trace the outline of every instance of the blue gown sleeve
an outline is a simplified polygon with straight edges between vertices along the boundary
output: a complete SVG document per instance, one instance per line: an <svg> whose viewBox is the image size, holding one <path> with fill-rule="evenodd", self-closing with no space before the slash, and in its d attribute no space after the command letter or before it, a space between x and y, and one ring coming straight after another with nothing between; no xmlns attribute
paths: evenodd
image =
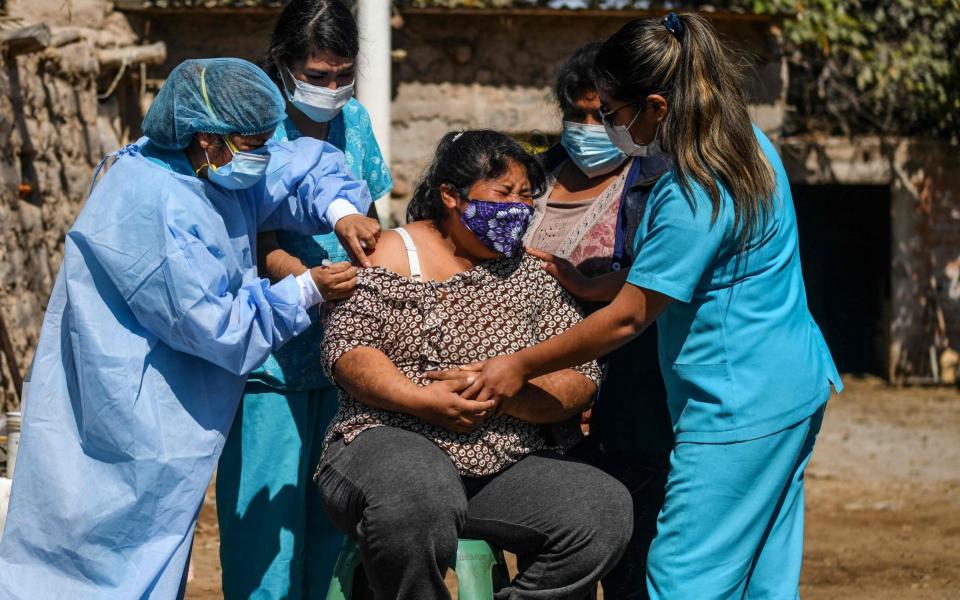
<svg viewBox="0 0 960 600"><path fill-rule="evenodd" d="M651 193L635 241L635 258L626 281L636 286L659 292L681 302L690 302L706 273L726 245L730 222L730 212L726 204L714 222L709 198L702 190L696 189L692 200L672 176L665 176Z"/></svg>
<svg viewBox="0 0 960 600"><path fill-rule="evenodd" d="M342 152L326 142L307 137L302 137L295 140L272 140L268 142L271 158L264 186L256 186L253 191L259 195L258 209L259 231L282 229L308 235L331 232L332 228L325 218L327 209L334 200L343 199L355 207L360 214L367 214L372 201L366 182L354 178L346 166Z"/></svg>
<svg viewBox="0 0 960 600"><path fill-rule="evenodd" d="M229 238L220 239L200 222L187 228L158 208L148 211L134 210L118 221L95 229L85 228L72 230L67 236L84 254L95 280L110 280L140 325L161 341L174 349L213 363L237 375L243 375L258 367L275 349L310 326L309 314L299 305L299 290L294 278L289 277L273 285L260 277L242 283L237 275L231 276L225 264L236 260Z"/></svg>

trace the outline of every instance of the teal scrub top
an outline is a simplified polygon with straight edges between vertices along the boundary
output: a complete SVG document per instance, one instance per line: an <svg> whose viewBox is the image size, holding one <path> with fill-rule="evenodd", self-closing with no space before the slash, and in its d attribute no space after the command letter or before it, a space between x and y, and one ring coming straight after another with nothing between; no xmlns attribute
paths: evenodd
<svg viewBox="0 0 960 600"><path fill-rule="evenodd" d="M354 176L366 182L372 198L377 199L390 192L393 183L390 171L382 155L375 137L368 111L355 99L351 98L337 117L331 121L327 142L344 152L346 166ZM277 389L292 391L307 391L333 386L319 368L319 350L323 337L323 327L319 323L319 307L308 311L314 324L305 332L271 355L263 365L250 376L250 380L264 383ZM349 260L349 256L334 233L311 237L284 231L277 231L279 246L311 267L320 265L324 259L336 262ZM290 118L286 118L275 130L274 138L280 140L294 140L302 136Z"/></svg>
<svg viewBox="0 0 960 600"><path fill-rule="evenodd" d="M714 221L709 193L697 185L689 195L681 186L675 172L664 175L652 191L635 240L635 259L627 279L630 284L664 294L675 299L658 319L660 359L677 441L725 443L753 439L784 429L813 414L828 399L831 382L839 392L843 386L824 339L808 309L800 262L796 217L787 175L772 142L755 126L756 137L777 178L772 211L743 249L735 229L732 196L721 186L721 210Z"/></svg>

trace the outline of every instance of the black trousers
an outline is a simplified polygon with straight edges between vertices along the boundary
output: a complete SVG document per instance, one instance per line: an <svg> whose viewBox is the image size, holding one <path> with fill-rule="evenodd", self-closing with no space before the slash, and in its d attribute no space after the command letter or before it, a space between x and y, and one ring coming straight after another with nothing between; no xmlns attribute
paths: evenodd
<svg viewBox="0 0 960 600"><path fill-rule="evenodd" d="M363 432L349 446L338 439L324 455L317 478L327 513L340 530L359 539L361 559L376 599L425 600L450 598L444 584L444 573L456 550L458 537L483 539L518 556L518 574L512 584L498 593L496 599L581 600L618 561L632 532L632 503L628 491L616 479L579 461L546 452L529 455L497 475L480 478L461 478L446 453L422 435L397 428L381 427Z"/></svg>
<svg viewBox="0 0 960 600"><path fill-rule="evenodd" d="M634 340L603 358L607 374L592 412L589 435L571 450L569 454L609 474L625 485L632 495L634 508L633 531L628 547L621 560L601 581L606 599L613 600L647 600L646 572L647 556L652 541L656 534L658 515L664 503L670 453L674 443L672 424L667 404L666 392L659 366L657 333L655 323Z"/></svg>
<svg viewBox="0 0 960 600"><path fill-rule="evenodd" d="M658 515L664 504L666 483L669 472L669 452L620 454L605 451L597 441L596 436L590 435L571 450L570 455L602 470L623 483L630 492L633 502L633 528L631 538L621 559L601 580L605 598L612 600L648 600L646 581L646 566L650 545L656 534Z"/></svg>

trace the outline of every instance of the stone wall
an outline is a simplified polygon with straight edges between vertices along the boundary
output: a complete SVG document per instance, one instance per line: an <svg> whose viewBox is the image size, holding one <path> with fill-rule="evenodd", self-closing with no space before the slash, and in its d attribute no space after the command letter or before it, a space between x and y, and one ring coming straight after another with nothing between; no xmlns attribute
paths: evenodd
<svg viewBox="0 0 960 600"><path fill-rule="evenodd" d="M589 42L605 39L630 19L625 16L592 13L588 15L543 13L535 15L479 13L445 15L430 11L411 11L403 13L403 25L395 34L394 46L405 51L406 57L394 68L394 92L392 138L392 164L402 197L408 194L417 176L430 159L438 139L448 131L463 128L488 127L516 134L539 132L558 135L562 120L550 93L558 67L574 50ZM748 94L755 118L766 131L777 131L782 124L785 98L785 79L776 28L767 20L733 20L721 18L713 21L721 34L747 61Z"/></svg>
<svg viewBox="0 0 960 600"><path fill-rule="evenodd" d="M11 59L3 58L0 76L0 140L10 140L0 143L0 309L8 327L23 370L29 365L36 343L43 312L60 263L64 234L72 223L84 199L92 170L102 154L96 126L97 116L96 82L98 65L92 43L81 41L55 50ZM9 374L4 364L1 386L4 401L8 406L13 397Z"/></svg>
<svg viewBox="0 0 960 600"><path fill-rule="evenodd" d="M98 80L101 75L96 49L132 41L132 32L124 25L122 15L111 14L109 2L94 0L71 0L69 12L63 0L13 0L7 4L9 16L20 19L9 27L45 23L52 33L50 48L19 56L0 55L0 310L12 339L22 374L32 361L42 318L61 260L64 237L84 201L93 169L107 150L118 142L98 123ZM16 405L16 396L5 360L0 371L0 408L10 409Z"/></svg>
<svg viewBox="0 0 960 600"><path fill-rule="evenodd" d="M925 377L930 371L930 347L934 347L938 356L948 344L953 349L960 348L960 235L960 156L955 147L929 142L916 141L898 146L894 162L893 196L894 204L894 262L893 266L895 311L891 325L894 342L891 347L891 362L895 369L892 379L914 376Z"/></svg>
<svg viewBox="0 0 960 600"><path fill-rule="evenodd" d="M584 44L607 37L628 20L629 16L585 16L572 13L525 15L482 10L467 14L406 10L395 23L393 46L405 56L393 68L391 165L396 181L397 213L402 213L402 203L411 193L414 182L431 157L439 138L450 129L487 127L523 135L539 131L554 135L560 131L560 116L549 94L557 68L574 50ZM160 80L180 61L194 57L235 56L256 61L264 54L278 11L272 8L245 12L233 11L160 10L129 12L128 17L144 42L165 41L169 49L166 63L151 70L151 76ZM782 124L785 104L785 74L776 25L765 19L723 18L715 22L720 32L745 58L749 96L755 120L767 131L776 132Z"/></svg>
<svg viewBox="0 0 960 600"><path fill-rule="evenodd" d="M106 17L112 8L107 0L6 0L7 11L11 16L24 18L36 22L42 22L55 27L59 26L82 27L96 29L102 26Z"/></svg>

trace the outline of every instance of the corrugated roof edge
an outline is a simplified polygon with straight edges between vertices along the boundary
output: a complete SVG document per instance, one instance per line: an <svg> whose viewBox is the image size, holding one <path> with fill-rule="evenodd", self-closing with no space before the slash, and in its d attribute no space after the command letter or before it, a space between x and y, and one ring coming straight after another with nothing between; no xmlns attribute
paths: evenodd
<svg viewBox="0 0 960 600"><path fill-rule="evenodd" d="M666 14L669 9L641 9L628 6L621 8L578 8L541 6L534 0L400 0L393 3L401 12L409 14L467 14L479 16L513 15L546 16L645 16ZM287 0L114 0L115 7L122 11L167 11L171 12L203 10L221 12L277 12ZM736 20L774 20L794 15L788 11L773 13L756 13L739 9L720 8L707 3L696 5L692 5L676 9L709 13L713 18Z"/></svg>

